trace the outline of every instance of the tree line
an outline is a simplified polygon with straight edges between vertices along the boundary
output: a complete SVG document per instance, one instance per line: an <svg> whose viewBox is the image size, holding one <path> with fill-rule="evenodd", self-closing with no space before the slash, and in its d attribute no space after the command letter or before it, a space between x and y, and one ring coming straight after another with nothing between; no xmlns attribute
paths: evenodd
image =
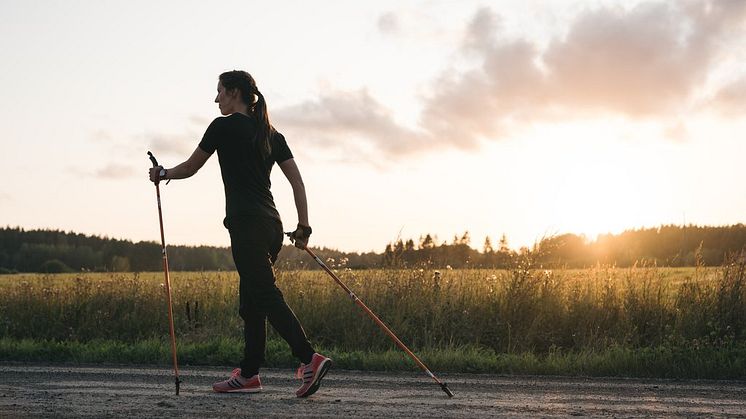
<svg viewBox="0 0 746 419"><path fill-rule="evenodd" d="M0 228L0 274L23 272L37 272L54 273L87 271L98 272L141 272L162 270L161 244L150 241L137 242L49 229L27 230L17 227ZM170 269L177 271L222 270L236 270L230 248L207 246L168 246L167 251ZM381 255L374 253L347 253L332 249L315 249L317 254L327 260L330 266L358 268L381 267ZM284 245L276 265L292 269L315 268L316 264L308 255L290 245Z"/></svg>
<svg viewBox="0 0 746 419"><path fill-rule="evenodd" d="M548 267L582 268L599 264L626 267L642 262L662 266L720 265L729 254L739 252L746 244L746 225L737 224L729 226L664 225L659 227L629 230L619 234L602 235L592 241L574 234L565 234L541 239L531 248L511 249L505 234L494 244L490 237L486 238L480 249L473 248L468 231L450 241L439 241L437 236L426 234L416 239L398 239L386 245L382 253L356 253L324 248L314 250L330 267L358 269L387 267L476 268L508 268L520 256L530 252L538 256L538 262ZM162 269L161 247L159 243L145 241L135 242L54 230L29 230L8 227L0 229L0 273L29 272L126 271L158 271ZM192 271L199 270L235 270L230 248L206 246L168 246L169 265L172 270ZM319 269L306 253L285 244L276 265L290 269Z"/></svg>
<svg viewBox="0 0 746 419"><path fill-rule="evenodd" d="M652 265L677 267L703 265L708 266L722 265L729 255L740 252L746 245L746 227L742 224L728 226L664 225L659 227L627 230L622 233L600 235L592 241L583 236L568 234L547 237L537 241L531 248L525 247L515 250L509 247L508 240L504 233L496 244L487 235L480 251L472 247L469 232L454 237L450 242L438 242L437 238L429 234L419 237L418 241L400 239L388 244L384 250L382 262L384 266L407 267L424 266L462 268L511 268L518 258L532 252L534 261L548 267L584 268L599 265L627 267L642 263Z"/></svg>

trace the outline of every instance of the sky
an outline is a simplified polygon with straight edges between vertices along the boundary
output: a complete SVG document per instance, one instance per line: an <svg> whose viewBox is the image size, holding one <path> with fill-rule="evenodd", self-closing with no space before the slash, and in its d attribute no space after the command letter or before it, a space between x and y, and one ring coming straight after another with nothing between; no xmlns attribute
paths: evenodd
<svg viewBox="0 0 746 419"><path fill-rule="evenodd" d="M348 251L382 251L388 242L431 234L448 243L468 230L473 248L481 248L487 235L495 242L504 234L512 248L527 246L549 235L579 233L591 240L600 234L665 224L729 225L746 220L746 195L742 186L746 120L746 2L737 0L703 1L284 1L0 1L0 189L0 225L57 229L131 240L160 240L154 186L147 181L148 149L168 168L189 157L211 121L220 115L214 100L219 73L235 69L250 71L267 101L272 124L286 136L307 187L313 244ZM170 244L228 246L230 238L222 225L225 200L216 156L194 176L161 187L166 240ZM290 186L276 167L272 174L273 194L287 231L298 222Z"/></svg>

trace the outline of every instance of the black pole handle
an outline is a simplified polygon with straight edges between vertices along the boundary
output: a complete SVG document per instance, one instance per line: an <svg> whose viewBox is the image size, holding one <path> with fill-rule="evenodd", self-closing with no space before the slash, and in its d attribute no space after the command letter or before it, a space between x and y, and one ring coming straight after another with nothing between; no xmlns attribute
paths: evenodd
<svg viewBox="0 0 746 419"><path fill-rule="evenodd" d="M159 165L156 159L153 154L149 151L146 153L149 155L149 159L150 159L153 165L153 167L155 167L159 166Z"/></svg>

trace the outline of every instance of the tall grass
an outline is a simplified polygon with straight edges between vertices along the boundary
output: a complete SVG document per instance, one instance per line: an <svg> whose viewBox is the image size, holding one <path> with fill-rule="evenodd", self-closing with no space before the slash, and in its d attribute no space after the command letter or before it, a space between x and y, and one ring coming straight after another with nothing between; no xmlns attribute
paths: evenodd
<svg viewBox="0 0 746 419"><path fill-rule="evenodd" d="M541 355L605 350L611 348L716 347L746 343L746 291L744 263L709 269L671 269L640 267L622 269L603 267L587 270L541 270L527 263L509 271L481 270L434 270L415 269L352 271L340 268L339 275L408 345L417 350L470 346L507 354L530 353ZM168 332L162 274L140 274L0 275L0 338L83 342L103 340L131 343L166 337ZM389 340L322 271L277 271L278 283L314 343L344 351L382 351L392 348ZM235 273L215 272L176 273L172 275L176 329L181 342L205 342L217 339L241 339L242 323L238 315L238 278Z"/></svg>

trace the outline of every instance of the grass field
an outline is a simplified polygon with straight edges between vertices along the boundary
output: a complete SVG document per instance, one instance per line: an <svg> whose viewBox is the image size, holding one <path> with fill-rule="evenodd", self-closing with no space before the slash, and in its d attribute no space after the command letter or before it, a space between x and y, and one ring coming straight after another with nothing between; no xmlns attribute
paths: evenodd
<svg viewBox="0 0 746 419"><path fill-rule="evenodd" d="M339 276L413 349L435 370L681 377L746 378L746 289L742 264L720 268L600 268L584 270L437 270L409 269L352 271L340 269ZM168 362L166 309L161 273L123 274L0 275L0 355L7 360L73 360L89 362ZM322 271L277 271L279 285L314 344L335 355L339 365L355 368L384 369L413 368L408 360ZM237 274L230 272L177 272L172 274L175 318L181 358L190 363L236 364L240 357L242 323L238 315ZM294 363L284 343L270 330L267 362L277 366Z"/></svg>

